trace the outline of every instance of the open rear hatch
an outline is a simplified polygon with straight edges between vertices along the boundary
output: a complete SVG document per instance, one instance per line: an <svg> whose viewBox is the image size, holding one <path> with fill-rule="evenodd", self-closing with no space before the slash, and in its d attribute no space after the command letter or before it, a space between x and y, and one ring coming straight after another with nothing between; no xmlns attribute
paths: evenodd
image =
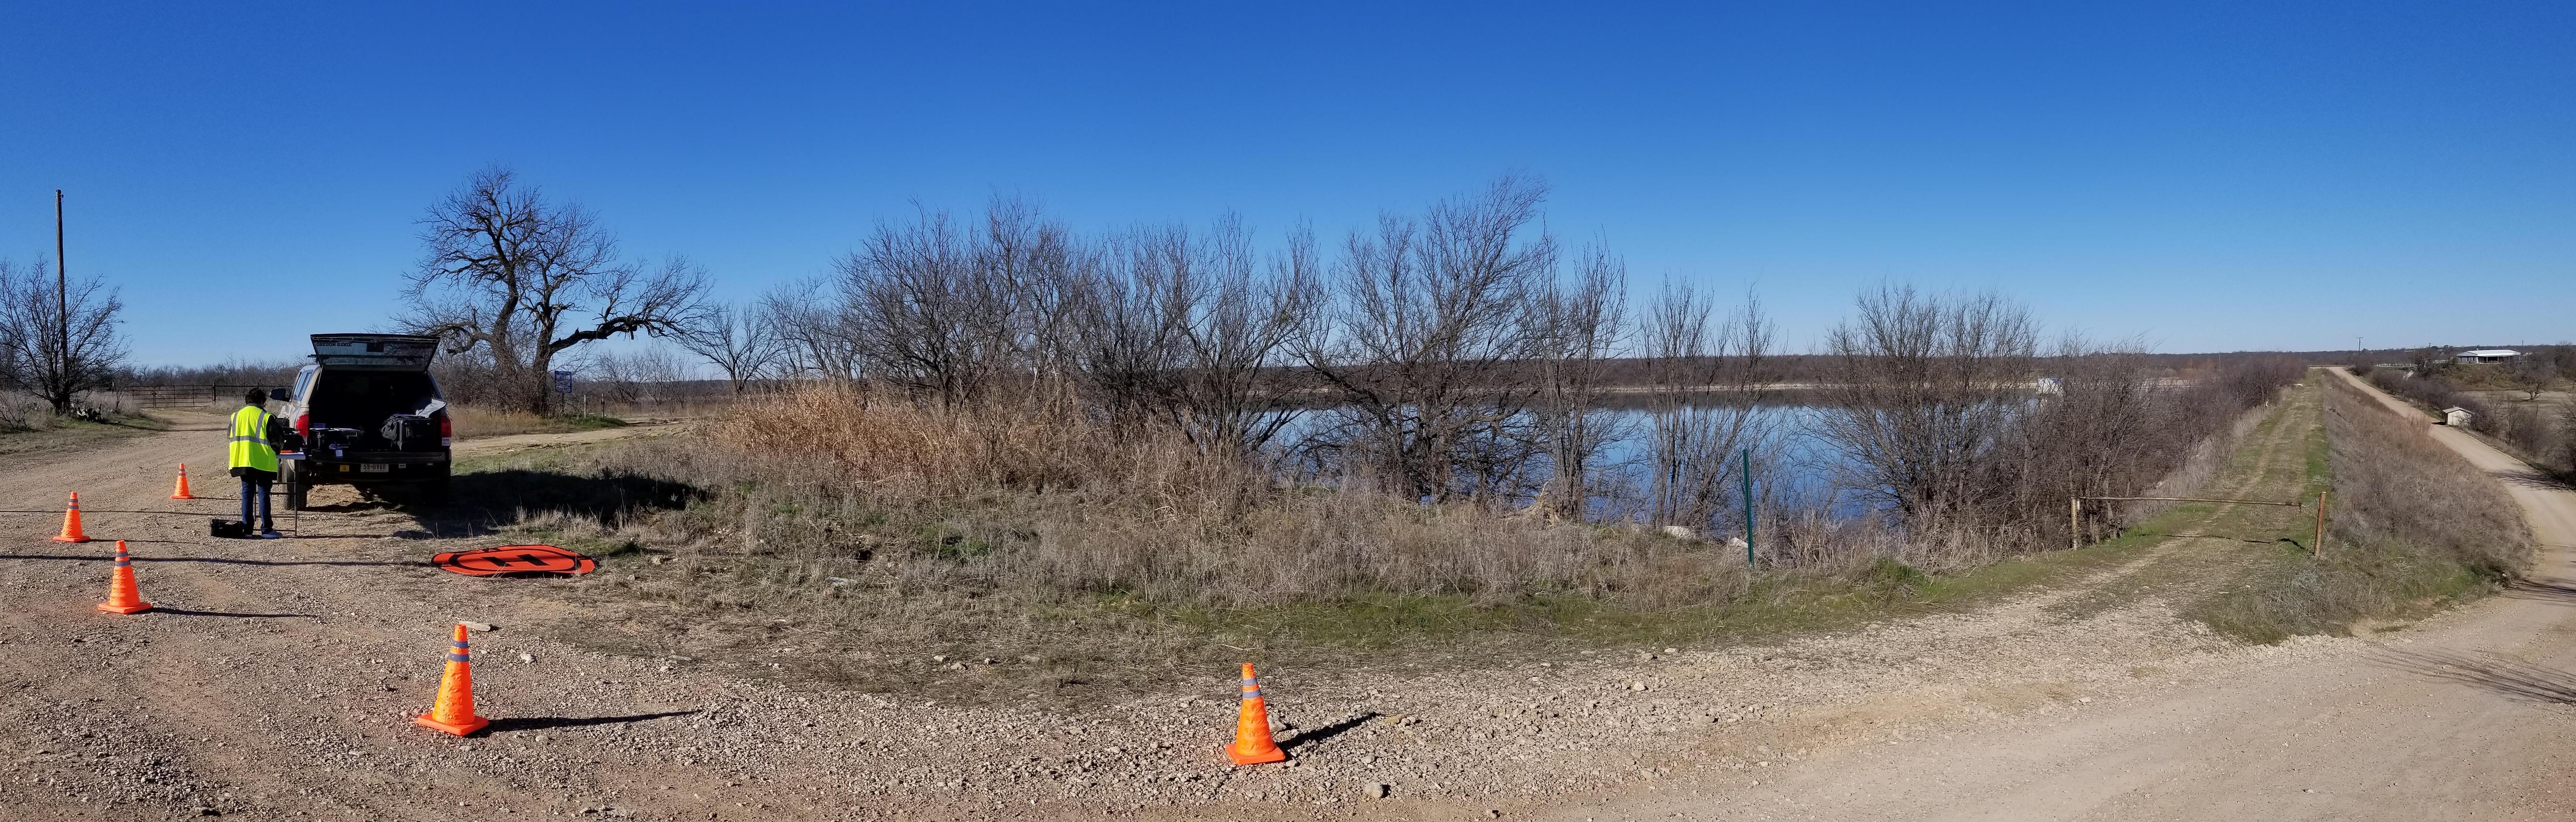
<svg viewBox="0 0 2576 822"><path fill-rule="evenodd" d="M343 333L310 335L317 364L339 368L426 371L437 350L438 337L419 335Z"/></svg>
<svg viewBox="0 0 2576 822"><path fill-rule="evenodd" d="M450 429L443 401L428 368L437 351L438 337L421 335L345 333L311 335L315 361L323 367L304 389L302 415L297 422L298 430L308 435L316 452L343 458L353 452L439 452L449 445ZM378 463L369 473L384 473L384 466Z"/></svg>

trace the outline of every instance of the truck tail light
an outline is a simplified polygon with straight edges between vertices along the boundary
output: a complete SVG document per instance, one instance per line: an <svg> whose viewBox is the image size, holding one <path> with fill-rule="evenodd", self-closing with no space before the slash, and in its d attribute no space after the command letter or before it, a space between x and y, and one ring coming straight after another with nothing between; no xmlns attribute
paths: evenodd
<svg viewBox="0 0 2576 822"><path fill-rule="evenodd" d="M293 426L295 430L299 435L306 436L310 436L310 416L307 412L306 414L300 414L295 420Z"/></svg>
<svg viewBox="0 0 2576 822"><path fill-rule="evenodd" d="M448 415L442 412L437 415L439 434L442 446L452 446L452 420Z"/></svg>

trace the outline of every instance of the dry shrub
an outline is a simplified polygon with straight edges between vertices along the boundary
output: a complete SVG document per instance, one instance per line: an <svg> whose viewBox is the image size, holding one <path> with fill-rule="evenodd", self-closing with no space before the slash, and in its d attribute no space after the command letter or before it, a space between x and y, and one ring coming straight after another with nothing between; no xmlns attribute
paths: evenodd
<svg viewBox="0 0 2576 822"><path fill-rule="evenodd" d="M1257 461L1196 450L1178 435L1152 428L1124 431L1035 403L959 409L914 403L849 388L816 387L752 402L709 429L713 447L647 459L693 481L738 489L718 500L696 541L817 563L838 575L906 592L965 591L1054 599L1070 595L1132 596L1159 602L1222 606L1270 605L1386 595L1462 595L1482 599L1555 594L1599 596L1651 607L1701 601L1736 584L1741 567L1705 545L1622 528L1547 522L1466 503L1427 506L1373 492L1280 482Z"/></svg>
<svg viewBox="0 0 2576 822"><path fill-rule="evenodd" d="M2396 412L2340 379L2330 381L2328 429L2338 502L2332 530L2335 538L2351 543L2397 542L2432 552L2489 578L2514 576L2529 558L2535 540L2517 505L2499 480L2477 469L2431 437L2423 419Z"/></svg>
<svg viewBox="0 0 2576 822"><path fill-rule="evenodd" d="M954 406L926 405L849 386L816 385L749 401L711 427L714 440L752 454L827 460L852 482L879 487L878 494L950 497L993 490L1036 491L1147 484L1155 492L1168 492L1177 484L1206 490L1208 481L1229 485L1243 473L1227 461L1201 458L1173 437L1121 436L1060 404L991 402Z"/></svg>

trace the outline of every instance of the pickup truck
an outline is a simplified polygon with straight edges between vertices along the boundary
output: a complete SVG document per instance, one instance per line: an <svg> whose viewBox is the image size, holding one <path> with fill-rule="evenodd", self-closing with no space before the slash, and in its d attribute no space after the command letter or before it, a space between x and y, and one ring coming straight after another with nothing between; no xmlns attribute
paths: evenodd
<svg viewBox="0 0 2576 822"><path fill-rule="evenodd" d="M350 484L371 495L436 503L445 500L451 475L452 426L447 406L428 368L438 349L436 336L344 333L311 335L313 364L302 366L291 389L274 391L271 398L287 403L282 414L304 441L299 453L281 454L288 509L301 510L313 485Z"/></svg>

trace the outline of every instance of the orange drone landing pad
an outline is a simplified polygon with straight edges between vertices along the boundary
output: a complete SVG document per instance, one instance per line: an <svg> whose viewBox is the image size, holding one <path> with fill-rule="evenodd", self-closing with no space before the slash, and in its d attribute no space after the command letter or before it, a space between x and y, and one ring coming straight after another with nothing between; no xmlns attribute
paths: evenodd
<svg viewBox="0 0 2576 822"><path fill-rule="evenodd" d="M464 575L485 576L537 573L574 575L588 573L596 569L596 560L586 555L549 545L508 545L459 552L441 553L433 557L432 564L441 569Z"/></svg>

